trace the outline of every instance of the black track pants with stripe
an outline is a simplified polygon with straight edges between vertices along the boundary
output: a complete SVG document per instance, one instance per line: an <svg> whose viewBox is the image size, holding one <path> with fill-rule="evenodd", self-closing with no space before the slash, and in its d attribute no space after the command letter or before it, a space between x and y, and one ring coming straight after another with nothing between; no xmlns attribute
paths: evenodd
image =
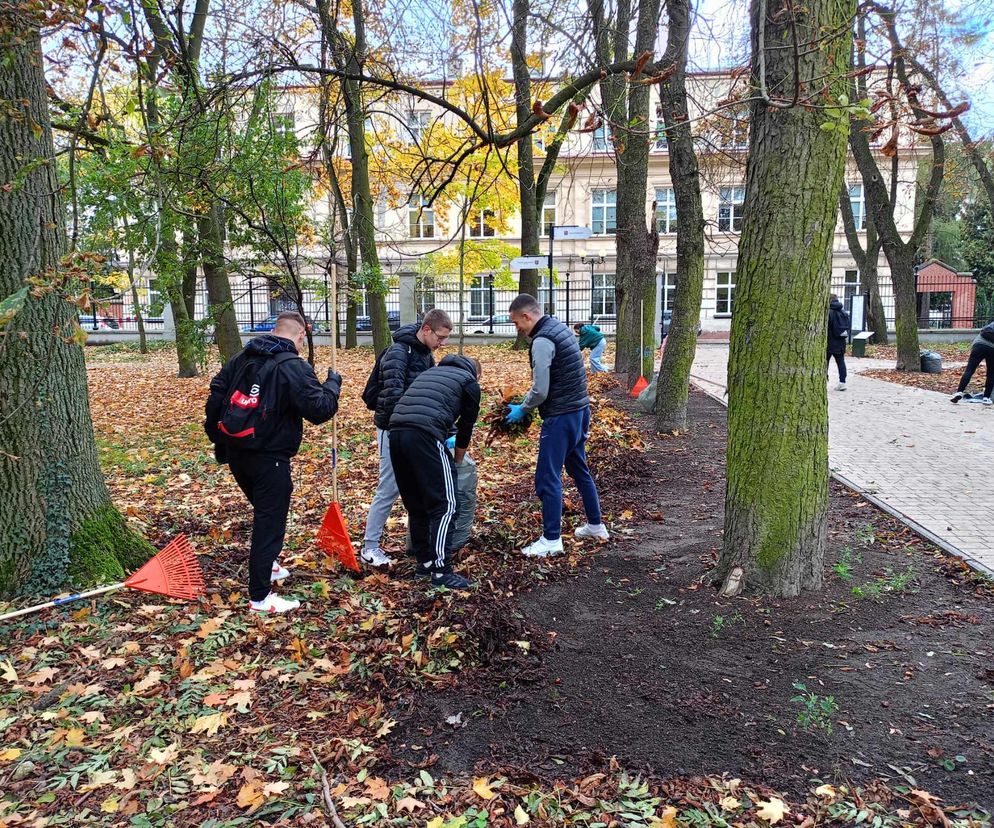
<svg viewBox="0 0 994 828"><path fill-rule="evenodd" d="M413 428L390 429L390 452L397 485L408 515L412 542L419 567L436 572L450 572L452 563L446 555L448 537L454 527L458 510L456 481L457 473L454 460L443 444L427 433Z"/></svg>

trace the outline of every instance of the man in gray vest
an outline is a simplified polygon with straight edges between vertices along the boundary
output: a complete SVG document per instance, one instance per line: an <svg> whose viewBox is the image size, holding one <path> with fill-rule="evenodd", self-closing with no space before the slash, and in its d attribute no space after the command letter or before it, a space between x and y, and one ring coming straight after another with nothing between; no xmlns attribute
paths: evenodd
<svg viewBox="0 0 994 828"><path fill-rule="evenodd" d="M512 405L506 421L513 423L522 420L528 411L537 408L542 418L538 457L535 476L536 492L542 503L544 535L521 550L528 557L546 557L563 553L561 531L563 505L562 472L564 467L577 486L582 498L587 522L575 530L576 537L607 540L610 534L602 522L598 493L586 462L585 447L591 418L584 360L572 330L554 317L544 315L536 299L529 294L520 294L510 305L510 317L517 330L530 338L530 358L533 385L520 405Z"/></svg>

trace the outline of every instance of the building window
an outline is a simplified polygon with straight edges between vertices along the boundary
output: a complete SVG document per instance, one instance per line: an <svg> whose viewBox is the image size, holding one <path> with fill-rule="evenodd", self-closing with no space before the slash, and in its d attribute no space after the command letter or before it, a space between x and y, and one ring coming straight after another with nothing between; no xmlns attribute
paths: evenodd
<svg viewBox="0 0 994 828"><path fill-rule="evenodd" d="M496 217L494 211L485 209L472 214L468 217L468 226L470 238L491 238L496 236Z"/></svg>
<svg viewBox="0 0 994 828"><path fill-rule="evenodd" d="M655 112L655 119L653 141L653 149L665 151L668 147L665 129L665 122L661 105L657 105Z"/></svg>
<svg viewBox="0 0 994 828"><path fill-rule="evenodd" d="M423 317L427 311L433 309L436 305L435 282L433 278L429 276L424 276L416 278L415 299L416 309L419 316Z"/></svg>
<svg viewBox="0 0 994 828"><path fill-rule="evenodd" d="M591 316L595 321L600 317L607 316L612 317L616 316L615 283L615 274L611 273L604 274L594 274L592 283Z"/></svg>
<svg viewBox="0 0 994 828"><path fill-rule="evenodd" d="M662 280L663 291L662 298L662 311L673 311L676 293L676 273L662 273Z"/></svg>
<svg viewBox="0 0 994 828"><path fill-rule="evenodd" d="M742 149L748 149L748 129L749 125L747 112L740 110L725 114L719 113L717 129L718 133L718 143L721 148L729 150Z"/></svg>
<svg viewBox="0 0 994 828"><path fill-rule="evenodd" d="M429 205L428 199L422 195L414 195L409 202L409 223L410 237L415 239L422 238L434 238L435 234L434 209Z"/></svg>
<svg viewBox="0 0 994 828"><path fill-rule="evenodd" d="M486 318L492 316L494 312L492 298L493 294L491 289L493 276L489 274L475 277L470 287L470 313L471 317Z"/></svg>
<svg viewBox="0 0 994 828"><path fill-rule="evenodd" d="M717 285L716 300L716 316L729 316L733 313L735 282L735 272L718 272L716 280Z"/></svg>
<svg viewBox="0 0 994 828"><path fill-rule="evenodd" d="M844 297L847 298L860 293L860 282L858 270L845 270Z"/></svg>
<svg viewBox="0 0 994 828"><path fill-rule="evenodd" d="M859 230L864 230L866 226L866 208L862 183L849 186L849 196L856 229Z"/></svg>
<svg viewBox="0 0 994 828"><path fill-rule="evenodd" d="M721 231L740 232L742 223L742 210L745 192L745 187L720 187L719 198L718 229Z"/></svg>
<svg viewBox="0 0 994 828"><path fill-rule="evenodd" d="M593 152L608 152L608 143L609 127L607 123L602 121L601 125L596 128L593 133Z"/></svg>
<svg viewBox="0 0 994 828"><path fill-rule="evenodd" d="M386 226L387 207L388 207L386 199L381 197L377 199L375 207L376 207L375 220L374 225L376 230L384 230Z"/></svg>
<svg viewBox="0 0 994 828"><path fill-rule="evenodd" d="M592 191L592 233L596 235L614 234L616 230L616 190L596 189Z"/></svg>
<svg viewBox="0 0 994 828"><path fill-rule="evenodd" d="M282 138L292 138L296 136L295 123L295 116L294 111L291 110L277 113L274 117L273 126L275 134Z"/></svg>
<svg viewBox="0 0 994 828"><path fill-rule="evenodd" d="M541 234L546 237L552 234L552 229L556 223L556 201L557 195L556 191L546 192L543 204L542 215L542 224L540 230Z"/></svg>
<svg viewBox="0 0 994 828"><path fill-rule="evenodd" d="M412 144L419 144L428 132L431 115L429 111L412 111L408 113L406 125L408 142Z"/></svg>
<svg viewBox="0 0 994 828"><path fill-rule="evenodd" d="M675 233L677 228L677 215L674 188L658 188L655 190L657 231L661 234Z"/></svg>

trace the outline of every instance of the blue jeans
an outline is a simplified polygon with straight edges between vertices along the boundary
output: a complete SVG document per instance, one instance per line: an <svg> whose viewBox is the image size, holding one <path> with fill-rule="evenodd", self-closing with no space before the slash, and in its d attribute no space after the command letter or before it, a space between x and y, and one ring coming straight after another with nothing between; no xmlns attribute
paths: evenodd
<svg viewBox="0 0 994 828"><path fill-rule="evenodd" d="M592 372L606 372L607 369L603 366L600 360L603 356L606 349L606 339L602 338L599 343L592 348L590 356L590 368Z"/></svg>
<svg viewBox="0 0 994 828"><path fill-rule="evenodd" d="M601 514L598 493L586 462L585 446L590 424L590 408L588 406L580 410L547 418L542 422L535 478L536 492L542 503L544 537L549 540L557 540L561 534L563 504L562 471L564 467L580 492L588 524L601 524Z"/></svg>

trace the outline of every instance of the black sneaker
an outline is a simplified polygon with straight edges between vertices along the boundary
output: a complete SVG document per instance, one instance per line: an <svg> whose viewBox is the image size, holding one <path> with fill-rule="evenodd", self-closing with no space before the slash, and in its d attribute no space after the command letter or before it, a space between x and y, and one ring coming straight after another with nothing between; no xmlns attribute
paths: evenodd
<svg viewBox="0 0 994 828"><path fill-rule="evenodd" d="M964 392L956 391L950 398L951 403L958 403L964 396Z"/></svg>
<svg viewBox="0 0 994 828"><path fill-rule="evenodd" d="M466 578L455 573L436 573L431 576L431 585L434 587L444 587L455 590L467 589L472 586L472 582Z"/></svg>

